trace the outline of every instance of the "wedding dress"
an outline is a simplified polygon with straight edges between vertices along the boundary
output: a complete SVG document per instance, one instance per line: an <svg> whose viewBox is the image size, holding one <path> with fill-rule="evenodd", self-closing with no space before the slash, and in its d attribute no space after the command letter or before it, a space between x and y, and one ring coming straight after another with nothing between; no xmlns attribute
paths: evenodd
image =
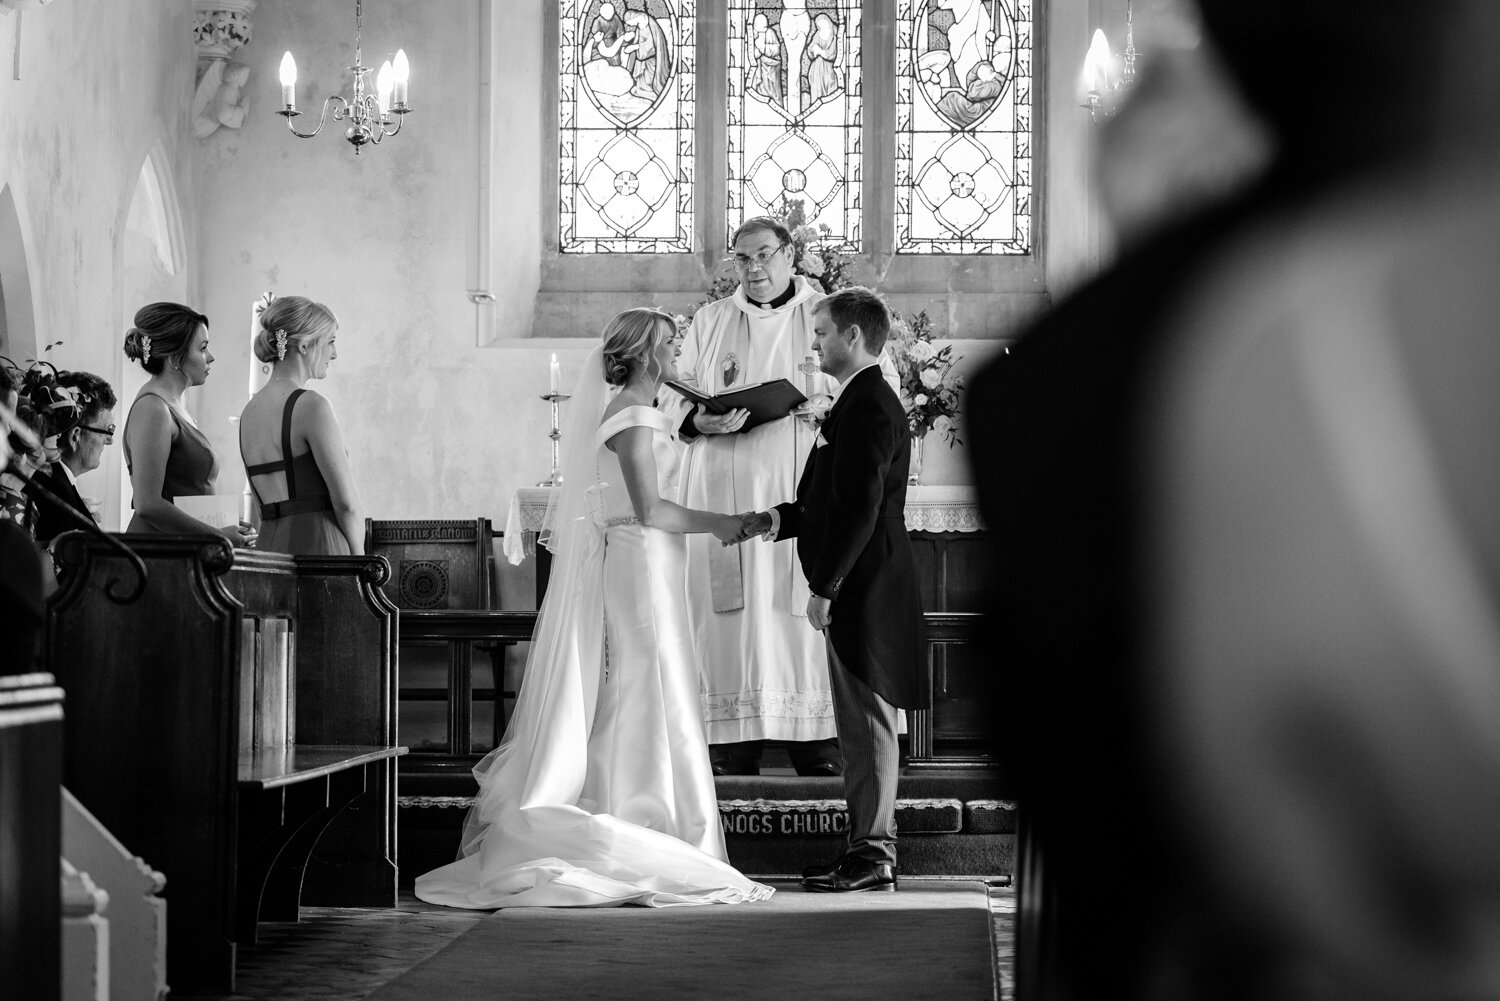
<svg viewBox="0 0 1500 1001"><path fill-rule="evenodd" d="M424 901L456 907L666 905L743 902L768 898L772 890L746 878L728 864L702 719L698 675L687 618L684 568L685 536L639 525L616 458L603 443L626 427L650 427L661 495L675 496L680 453L669 418L650 406L626 407L586 436L577 428L571 441L592 443L565 466L563 496L553 512L555 562L513 718L503 742L474 769L481 787L466 823L460 859L417 878L414 892ZM597 351L590 357L570 426L601 412L607 397Z"/></svg>

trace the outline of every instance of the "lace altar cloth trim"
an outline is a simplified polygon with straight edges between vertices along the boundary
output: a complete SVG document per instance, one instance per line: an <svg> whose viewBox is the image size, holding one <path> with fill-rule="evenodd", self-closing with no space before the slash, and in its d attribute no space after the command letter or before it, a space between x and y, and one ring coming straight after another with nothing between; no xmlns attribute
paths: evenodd
<svg viewBox="0 0 1500 1001"><path fill-rule="evenodd" d="M937 533L972 532L983 530L975 488L961 485L920 485L908 489L905 517L907 530ZM516 490L512 497L505 526L504 551L511 564L519 564L528 556L534 555L535 535L542 529L552 488L524 487Z"/></svg>
<svg viewBox="0 0 1500 1001"><path fill-rule="evenodd" d="M833 715L832 694L825 692L800 692L776 690L762 690L720 694L706 694L701 697L707 722L753 718L774 718L812 720L831 719Z"/></svg>
<svg viewBox="0 0 1500 1001"><path fill-rule="evenodd" d="M1014 834L1017 829L1017 805L1016 801L992 799L988 800L971 800L964 804L963 828L967 832L978 834Z"/></svg>

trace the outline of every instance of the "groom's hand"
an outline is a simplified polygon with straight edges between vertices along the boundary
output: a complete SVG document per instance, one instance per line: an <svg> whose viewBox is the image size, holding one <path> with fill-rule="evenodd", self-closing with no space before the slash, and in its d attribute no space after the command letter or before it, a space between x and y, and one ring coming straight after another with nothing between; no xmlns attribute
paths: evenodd
<svg viewBox="0 0 1500 1001"><path fill-rule="evenodd" d="M771 530L772 520L769 512L758 512L752 511L741 514L742 534L742 540L754 537L761 537Z"/></svg>
<svg viewBox="0 0 1500 1001"><path fill-rule="evenodd" d="M811 594L807 607L807 616L812 627L819 631L823 630L831 623L831 599Z"/></svg>

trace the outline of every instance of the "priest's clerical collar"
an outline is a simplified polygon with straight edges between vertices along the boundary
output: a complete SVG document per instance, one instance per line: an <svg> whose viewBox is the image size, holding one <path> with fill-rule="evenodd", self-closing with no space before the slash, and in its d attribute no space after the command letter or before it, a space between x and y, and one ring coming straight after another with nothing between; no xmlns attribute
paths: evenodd
<svg viewBox="0 0 1500 1001"><path fill-rule="evenodd" d="M788 284L787 288L778 296L767 302L759 302L746 296L748 302L765 309L774 309L784 305L792 299L797 291L797 285L794 277Z"/></svg>

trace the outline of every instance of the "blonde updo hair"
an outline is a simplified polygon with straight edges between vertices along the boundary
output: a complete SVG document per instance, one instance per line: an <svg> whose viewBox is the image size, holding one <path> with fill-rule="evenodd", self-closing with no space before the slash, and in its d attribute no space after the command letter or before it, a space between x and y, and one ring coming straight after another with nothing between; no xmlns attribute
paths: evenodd
<svg viewBox="0 0 1500 1001"><path fill-rule="evenodd" d="M625 310L613 317L607 324L602 333L602 358L605 382L617 386L624 385L635 371L642 366L663 341L671 339L676 333L676 322L672 316L658 309L642 307Z"/></svg>
<svg viewBox="0 0 1500 1001"><path fill-rule="evenodd" d="M261 362L275 362L296 352L301 344L307 343L310 348L320 343L334 332L337 325L336 315L325 305L301 296L281 296L273 299L259 315L259 328L256 333L253 345L254 356Z"/></svg>

